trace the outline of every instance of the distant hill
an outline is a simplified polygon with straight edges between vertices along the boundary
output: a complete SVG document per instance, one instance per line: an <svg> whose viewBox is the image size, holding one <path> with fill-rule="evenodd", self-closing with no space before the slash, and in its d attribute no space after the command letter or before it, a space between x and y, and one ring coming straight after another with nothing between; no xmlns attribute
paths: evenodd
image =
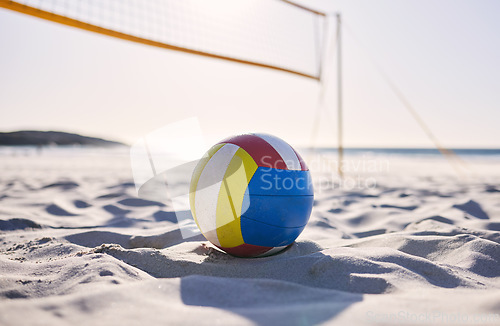
<svg viewBox="0 0 500 326"><path fill-rule="evenodd" d="M83 136L78 134L54 131L35 131L27 130L29 131L0 132L0 146L23 146L34 145L38 146L59 145L79 145L102 146L109 146L124 145L123 143L92 137Z"/></svg>

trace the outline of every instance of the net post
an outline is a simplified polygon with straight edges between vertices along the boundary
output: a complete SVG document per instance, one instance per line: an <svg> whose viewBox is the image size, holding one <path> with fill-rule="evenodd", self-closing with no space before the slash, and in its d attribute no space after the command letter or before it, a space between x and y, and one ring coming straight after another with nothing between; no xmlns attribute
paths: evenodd
<svg viewBox="0 0 500 326"><path fill-rule="evenodd" d="M338 148L338 162L337 166L338 170L338 174L341 179L344 175L343 170L343 119L342 104L342 70L341 31L341 14L336 12L337 28L337 91L337 108Z"/></svg>

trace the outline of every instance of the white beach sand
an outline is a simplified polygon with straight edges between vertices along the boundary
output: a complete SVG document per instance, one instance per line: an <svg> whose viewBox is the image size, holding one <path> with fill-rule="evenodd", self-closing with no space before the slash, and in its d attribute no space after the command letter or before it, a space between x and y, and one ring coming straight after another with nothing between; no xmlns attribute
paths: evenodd
<svg viewBox="0 0 500 326"><path fill-rule="evenodd" d="M0 162L0 325L124 325L135 324L214 325L308 325L321 323L342 325L403 324L451 324L500 325L500 159L468 159L471 170L464 179L458 179L443 158L358 157L352 160L345 188L339 188L320 166L313 175L316 182L316 201L308 226L293 245L283 253L270 257L251 259L235 258L215 250L200 236L184 240L179 232L171 205L137 199L126 152L49 150L38 155L28 150L1 154ZM364 166L355 166L354 161L372 163Z"/></svg>

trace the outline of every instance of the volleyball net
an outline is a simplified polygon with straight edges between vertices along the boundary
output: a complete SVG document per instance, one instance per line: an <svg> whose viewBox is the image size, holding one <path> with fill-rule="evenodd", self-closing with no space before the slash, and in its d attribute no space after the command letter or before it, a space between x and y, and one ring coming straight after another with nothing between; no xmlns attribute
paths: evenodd
<svg viewBox="0 0 500 326"><path fill-rule="evenodd" d="M106 0L0 0L1 7L62 24L126 40L167 49L282 71L318 80L320 79L324 37L327 17L324 13L318 12L284 0Z"/></svg>
<svg viewBox="0 0 500 326"><path fill-rule="evenodd" d="M280 71L316 80L322 82L318 109L323 106L321 99L324 95L325 73L328 67L328 49L332 50L331 42L335 37L329 25L329 16L324 13L310 9L288 0L13 0L0 0L0 7L65 25L129 41L176 51ZM454 157L453 152L444 148L406 99L401 91L382 73L383 79L435 145L447 158ZM311 145L314 148L314 136L317 128L315 124ZM342 147L339 133L339 153ZM342 123L339 116L339 129Z"/></svg>

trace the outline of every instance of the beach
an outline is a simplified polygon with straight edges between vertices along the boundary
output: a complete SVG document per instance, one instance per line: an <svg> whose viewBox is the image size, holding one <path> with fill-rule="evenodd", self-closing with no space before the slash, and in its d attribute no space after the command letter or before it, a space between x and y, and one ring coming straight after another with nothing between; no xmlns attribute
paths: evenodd
<svg viewBox="0 0 500 326"><path fill-rule="evenodd" d="M171 203L138 198L127 150L55 149L0 150L0 325L123 325L143 323L182 325L308 325L316 324L359 325L446 324L499 325L500 319L500 154L461 155L464 165L463 171L455 171L441 155L428 153L346 152L345 179L339 179L333 172L333 154L328 151L303 155L311 168L315 189L315 201L309 224L291 247L276 255L260 258L236 258L217 250L200 235L183 238Z"/></svg>

